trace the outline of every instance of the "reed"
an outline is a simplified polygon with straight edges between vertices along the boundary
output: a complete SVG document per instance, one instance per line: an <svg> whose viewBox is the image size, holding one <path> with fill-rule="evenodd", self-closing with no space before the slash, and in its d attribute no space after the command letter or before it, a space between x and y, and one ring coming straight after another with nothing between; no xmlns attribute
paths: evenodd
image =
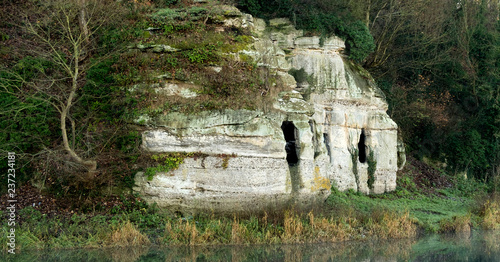
<svg viewBox="0 0 500 262"><path fill-rule="evenodd" d="M410 218L408 210L401 214L397 212L393 211L386 210L382 211L373 212L369 219L369 221L367 224L368 235L373 236L380 239L393 239L408 238L416 236L417 228L415 224L415 220Z"/></svg>
<svg viewBox="0 0 500 262"><path fill-rule="evenodd" d="M109 240L106 244L108 246L121 247L132 246L136 246L149 245L150 241L148 237L140 232L130 221L126 221L117 229L113 232Z"/></svg>
<svg viewBox="0 0 500 262"><path fill-rule="evenodd" d="M444 219L440 221L440 227L439 232L442 233L453 233L470 232L471 228L470 226L471 224L471 216L472 215L468 214L467 215L459 216L455 216L450 219Z"/></svg>
<svg viewBox="0 0 500 262"><path fill-rule="evenodd" d="M184 221L181 219L176 219L178 220L169 221L166 223L164 236L162 240L166 244L171 244L175 245L179 244L184 245L194 245L199 244L199 233L195 221Z"/></svg>
<svg viewBox="0 0 500 262"><path fill-rule="evenodd" d="M482 219L481 224L482 229L495 229L500 228L500 193L496 193L491 195L483 204L482 202L479 214Z"/></svg>
<svg viewBox="0 0 500 262"><path fill-rule="evenodd" d="M243 244L244 242L246 237L244 236L247 234L247 230L245 226L241 225L239 221L235 219L234 219L231 225L231 243L234 244Z"/></svg>
<svg viewBox="0 0 500 262"><path fill-rule="evenodd" d="M281 238L283 243L294 243L303 242L304 238L307 237L303 234L305 233L304 229L304 225L299 216L292 211L285 211L285 215L283 223L284 227L284 231Z"/></svg>

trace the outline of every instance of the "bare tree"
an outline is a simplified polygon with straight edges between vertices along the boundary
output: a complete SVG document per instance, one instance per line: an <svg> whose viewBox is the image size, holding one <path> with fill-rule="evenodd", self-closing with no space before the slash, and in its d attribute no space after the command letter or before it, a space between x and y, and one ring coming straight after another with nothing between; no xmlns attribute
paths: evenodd
<svg viewBox="0 0 500 262"><path fill-rule="evenodd" d="M365 12L363 15L370 31L374 37L376 45L376 49L368 59L365 65L373 68L383 66L392 57L396 57L409 51L418 50L425 53L432 52L427 47L442 41L448 37L444 29L447 27L451 12L455 8L452 1L446 0L435 1L427 0L391 0L387 1L379 0L365 0L358 3L364 5L358 8ZM405 35L410 35L414 36L418 33L418 37L414 37L411 39L419 39L418 42L409 43L403 47L397 44L398 38ZM441 52L436 54L436 60L445 54ZM412 64L406 64L402 66L412 67Z"/></svg>
<svg viewBox="0 0 500 262"><path fill-rule="evenodd" d="M96 59L91 59L97 51L96 39L105 25L118 15L115 1L83 0L50 0L37 2L38 6L36 11L32 10L24 16L24 24L19 27L25 32L28 49L27 54L45 61L46 65L38 68L36 78L27 79L24 75L10 71L10 81L2 82L3 91L21 94L43 100L51 104L59 114L62 146L74 162L85 167L91 174L97 170L97 161L89 157L82 157L82 153L76 148L75 137L76 124L72 114L72 109L77 100L78 92L85 84L85 73L102 60ZM68 135L71 134L71 142Z"/></svg>

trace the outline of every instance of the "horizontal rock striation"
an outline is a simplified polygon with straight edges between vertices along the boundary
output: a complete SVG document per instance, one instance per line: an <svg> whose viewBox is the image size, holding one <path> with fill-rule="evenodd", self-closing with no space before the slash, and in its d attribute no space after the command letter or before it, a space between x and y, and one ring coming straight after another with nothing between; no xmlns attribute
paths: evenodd
<svg viewBox="0 0 500 262"><path fill-rule="evenodd" d="M262 111L238 110L227 110L189 115L178 113L171 113L154 117L144 116L137 120L148 128L142 133L143 150L154 153L177 152L197 152L204 157L186 158L177 169L155 174L150 182L142 173L137 174L135 190L146 199L170 210L190 213L206 210L217 212L252 212L269 208L281 208L290 203L305 205L326 199L332 186L342 191L351 189L368 194L379 194L395 189L398 164L398 145L397 126L386 113L387 105L384 95L376 85L367 71L347 59L343 52L345 48L344 42L338 37L323 39L316 37L304 37L302 30L296 30L287 19L272 19L267 27L263 20L242 14L231 16L227 23L249 27L255 36L253 43L233 56L237 59L239 54L251 57L258 65L267 67L292 91L282 92L276 98L271 110Z"/></svg>

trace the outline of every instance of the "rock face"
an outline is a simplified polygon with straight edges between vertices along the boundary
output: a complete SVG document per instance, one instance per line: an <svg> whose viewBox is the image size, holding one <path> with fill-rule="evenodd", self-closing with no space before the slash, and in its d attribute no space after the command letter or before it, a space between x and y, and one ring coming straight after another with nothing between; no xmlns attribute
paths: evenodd
<svg viewBox="0 0 500 262"><path fill-rule="evenodd" d="M175 113L153 117L142 117L139 121L149 127L142 135L144 150L155 153L172 152L200 152L203 157L185 159L177 169L167 172L158 172L150 182L142 173L137 174L135 190L146 199L172 211L195 212L202 210L221 212L255 211L267 208L280 208L290 203L305 204L323 200L329 195L332 186L342 191L351 189L368 194L378 194L395 189L398 166L398 147L397 126L386 113L387 107L384 96L367 71L347 60L342 52L345 47L341 39L334 37L322 40L318 37L304 37L302 30L297 30L285 19L272 19L267 27L261 19L255 19L248 15L240 15L239 20L233 16L229 22L251 28L256 37L254 43L238 53L251 57L258 65L270 68L292 91L281 93L275 100L271 111L228 110L187 115Z"/></svg>

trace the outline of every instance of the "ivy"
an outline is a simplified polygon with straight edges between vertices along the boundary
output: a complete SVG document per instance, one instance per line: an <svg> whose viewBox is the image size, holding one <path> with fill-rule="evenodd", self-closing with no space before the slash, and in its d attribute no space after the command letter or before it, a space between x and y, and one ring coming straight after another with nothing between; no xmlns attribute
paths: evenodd
<svg viewBox="0 0 500 262"><path fill-rule="evenodd" d="M168 153L166 154L160 154L151 156L151 159L160 163L156 166L147 168L145 174L146 175L148 180L152 180L155 174L159 172L168 172L176 169L180 166L179 165L183 163L185 157L189 156L189 154L179 153Z"/></svg>
<svg viewBox="0 0 500 262"><path fill-rule="evenodd" d="M375 172L377 168L377 162L375 159L373 150L370 150L370 152L367 159L368 169L368 178L367 183L369 188L372 189L373 189L373 185L375 180Z"/></svg>

